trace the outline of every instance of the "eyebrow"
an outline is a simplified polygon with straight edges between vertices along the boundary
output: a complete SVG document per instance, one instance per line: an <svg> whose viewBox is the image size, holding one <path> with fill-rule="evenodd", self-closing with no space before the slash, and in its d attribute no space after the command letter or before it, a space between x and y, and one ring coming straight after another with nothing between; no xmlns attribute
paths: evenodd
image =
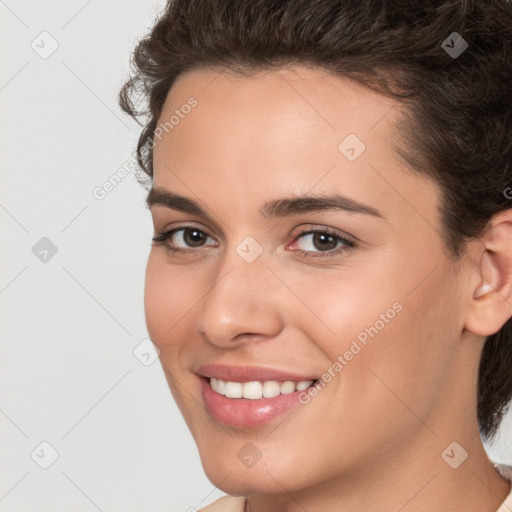
<svg viewBox="0 0 512 512"><path fill-rule="evenodd" d="M380 218L386 219L385 215L378 210L348 197L336 193L327 195L311 195L277 199L266 202L260 210L260 214L265 220L277 217L282 217L328 210L340 210L352 213L364 214ZM199 216L208 217L208 213L195 201L186 197L178 195L160 187L154 187L149 192L146 198L146 203L149 209L153 206L160 206Z"/></svg>

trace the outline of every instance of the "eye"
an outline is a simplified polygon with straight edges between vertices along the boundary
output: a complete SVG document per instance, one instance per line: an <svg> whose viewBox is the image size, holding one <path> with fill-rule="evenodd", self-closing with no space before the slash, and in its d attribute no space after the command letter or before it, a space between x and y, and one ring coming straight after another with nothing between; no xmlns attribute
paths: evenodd
<svg viewBox="0 0 512 512"><path fill-rule="evenodd" d="M167 242L166 245L170 251L185 251L189 249L199 248L205 245L216 245L216 243L206 232L194 227L182 227L159 233L151 239L155 242ZM213 242L208 244L204 243L210 238Z"/></svg>
<svg viewBox="0 0 512 512"><path fill-rule="evenodd" d="M309 230L301 233L297 236L293 245L296 245L296 250L301 253L306 257L313 256L332 256L341 252L350 250L351 248L355 247L355 243L343 237L337 233L327 228L321 228L323 229Z"/></svg>
<svg viewBox="0 0 512 512"><path fill-rule="evenodd" d="M331 257L339 253L352 249L356 244L352 241L342 236L333 230L326 228L320 229L312 229L298 234L295 238L294 242L289 246L304 257ZM172 253L182 253L195 252L206 246L218 246L217 242L204 231L193 226L187 226L173 229L156 234L152 239L155 243L163 243L168 251Z"/></svg>

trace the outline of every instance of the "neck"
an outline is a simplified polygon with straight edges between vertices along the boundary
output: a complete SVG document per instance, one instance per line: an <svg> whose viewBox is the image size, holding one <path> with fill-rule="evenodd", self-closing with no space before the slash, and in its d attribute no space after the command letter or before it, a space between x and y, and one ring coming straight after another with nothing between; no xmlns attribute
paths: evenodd
<svg viewBox="0 0 512 512"><path fill-rule="evenodd" d="M474 430L466 428L464 433L447 432L440 429L423 428L413 442L399 450L394 446L385 453L375 454L357 471L350 470L331 479L297 492L267 495L263 494L249 495L247 502L249 512L300 512L317 510L337 512L446 512L496 512L511 490L510 485L496 471L486 453L474 422ZM468 457L454 470L464 455L463 448ZM395 454L394 458L390 458L391 453ZM451 445L456 439L457 445Z"/></svg>

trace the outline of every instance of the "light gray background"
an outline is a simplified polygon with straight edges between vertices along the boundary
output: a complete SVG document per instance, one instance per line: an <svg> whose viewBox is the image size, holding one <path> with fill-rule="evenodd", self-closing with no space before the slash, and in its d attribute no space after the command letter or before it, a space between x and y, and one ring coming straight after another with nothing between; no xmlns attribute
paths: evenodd
<svg viewBox="0 0 512 512"><path fill-rule="evenodd" d="M0 295L2 318L0 370L0 512L188 511L199 508L223 495L203 474L195 444L171 396L158 360L148 366L145 344L135 350L147 337L143 308L144 271L152 234L150 215L144 206L145 192L131 173L100 201L92 193L130 160L141 128L121 113L115 97L128 72L129 55L137 38L146 32L164 1L109 0L27 1L0 0L0 94L1 166L0 220L2 224ZM512 415L508 415L498 443L488 451L496 461L512 464ZM44 254L44 246L31 250L45 236L57 247L56 255ZM48 442L59 454L48 470L39 467L52 461L52 449L40 443ZM56 43L59 47L49 56L45 55Z"/></svg>

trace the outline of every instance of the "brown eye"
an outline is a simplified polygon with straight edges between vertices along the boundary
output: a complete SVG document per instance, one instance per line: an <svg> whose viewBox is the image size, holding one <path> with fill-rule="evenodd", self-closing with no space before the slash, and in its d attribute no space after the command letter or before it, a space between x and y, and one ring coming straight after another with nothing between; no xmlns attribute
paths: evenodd
<svg viewBox="0 0 512 512"><path fill-rule="evenodd" d="M191 250L195 248L200 248L206 245L217 245L215 241L205 232L195 227L183 227L163 232L153 237L153 241L159 243L165 243L169 250L174 251L184 251Z"/></svg>
<svg viewBox="0 0 512 512"><path fill-rule="evenodd" d="M304 257L318 257L323 256L327 257L336 255L354 248L356 244L352 241L329 229L324 228L322 229L314 229L303 232L297 235L293 244L295 249Z"/></svg>
<svg viewBox="0 0 512 512"><path fill-rule="evenodd" d="M297 247L303 251L317 251L323 252L336 249L343 240L342 238L324 231L314 231L301 234L297 240Z"/></svg>
<svg viewBox="0 0 512 512"><path fill-rule="evenodd" d="M329 234L317 232L313 235L312 242L315 247L321 251L334 249L337 245L338 241L335 237Z"/></svg>
<svg viewBox="0 0 512 512"><path fill-rule="evenodd" d="M184 242L190 247L197 247L202 246L207 237L205 233L197 229L187 228L183 230L183 235L182 237Z"/></svg>

